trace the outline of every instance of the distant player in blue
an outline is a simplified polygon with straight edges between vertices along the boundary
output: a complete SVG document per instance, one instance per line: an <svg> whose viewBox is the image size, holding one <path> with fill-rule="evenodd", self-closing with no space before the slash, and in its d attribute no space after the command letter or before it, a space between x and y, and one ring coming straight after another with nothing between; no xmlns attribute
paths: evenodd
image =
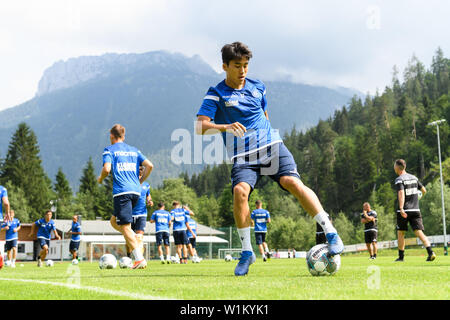
<svg viewBox="0 0 450 320"><path fill-rule="evenodd" d="M255 202L256 208L251 214L252 224L254 227L255 236L256 244L258 245L260 253L263 258L263 260L265 263L270 256L268 246L265 239L267 232L267 223L271 223L270 217L270 213L266 210L262 208L262 203L259 199Z"/></svg>
<svg viewBox="0 0 450 320"><path fill-rule="evenodd" d="M12 268L15 268L15 263L17 255L17 250L18 232L21 228L20 221L14 217L14 210L10 210L9 221L4 221L1 225L1 230L6 230L5 239L5 251L7 251L7 256Z"/></svg>
<svg viewBox="0 0 450 320"><path fill-rule="evenodd" d="M153 168L153 164L136 148L124 143L125 137L125 128L119 124L115 124L110 131L110 139L111 145L105 148L103 154L103 166L102 171L97 181L101 184L106 177L112 172L113 178L113 189L114 211L110 221L113 228L120 232L124 237L127 245L132 251L135 261L132 269L141 269L146 268L147 263L136 239L136 235L131 228L131 224L133 220L132 210L136 205L141 194L141 185L149 176ZM139 168L141 165L145 167L143 175L139 179Z"/></svg>
<svg viewBox="0 0 450 320"><path fill-rule="evenodd" d="M4 221L5 221L9 220L10 206L9 202L8 197L7 189L4 187L0 185L0 223ZM3 206L5 209L5 211L3 211ZM5 216L2 214L5 213Z"/></svg>
<svg viewBox="0 0 450 320"><path fill-rule="evenodd" d="M71 239L69 247L69 250L72 255L72 261L77 260L77 254L81 240L81 226L79 222L78 221L78 215L74 215L72 219L72 223L71 230L67 233L71 235Z"/></svg>
<svg viewBox="0 0 450 320"><path fill-rule="evenodd" d="M198 263L201 261L197 254L196 247L197 227L197 222L193 219L191 214L187 216L187 220L192 232L188 230L186 232L189 242L187 246L188 251L191 256L192 262L194 263ZM185 210L189 210L191 212L187 205L183 207Z"/></svg>
<svg viewBox="0 0 450 320"><path fill-rule="evenodd" d="M165 206L164 202L158 202L158 210L154 211L150 219L150 223L155 223L156 239L156 243L158 247L158 252L160 257L161 263L165 263L170 264L171 261L170 256L170 227L172 218L170 213L165 210ZM164 244L166 251L166 260L165 262L162 248L162 244Z"/></svg>
<svg viewBox="0 0 450 320"><path fill-rule="evenodd" d="M196 130L198 134L208 134L221 133L229 156L233 163L231 175L233 198L233 213L242 245L241 259L235 269L235 276L247 275L250 265L256 260L251 244L250 226L251 222L248 201L250 195L261 175L267 175L279 183L280 187L294 195L306 211L322 225L327 237L330 256L341 253L344 248L343 244L335 229L330 222L316 194L302 183L293 156L283 143L279 133L271 127L268 114L268 105L265 86L261 81L247 78L248 66L252 53L247 46L239 42L225 45L222 49L223 69L226 73L226 79L207 91L197 115L197 126Z"/></svg>
<svg viewBox="0 0 450 320"><path fill-rule="evenodd" d="M144 252L143 243L143 236L144 236L147 219L148 212L147 211L147 205L153 206L152 198L150 192L150 186L148 182L143 182L141 185L141 190L140 197L136 205L133 209L132 213L133 221L131 224L131 229L135 232L138 245L142 252ZM142 165L139 170L139 177L141 179L145 169ZM127 246L127 253L130 258L131 255L131 250Z"/></svg>
<svg viewBox="0 0 450 320"><path fill-rule="evenodd" d="M189 225L185 209L181 207L179 201L173 201L172 206L173 204L173 209L170 213L172 217L173 225L173 235L178 255L182 264L187 264L187 245L189 241L187 237L186 230L190 231L194 238L197 237L193 233L191 228ZM183 250L183 255L181 254Z"/></svg>
<svg viewBox="0 0 450 320"><path fill-rule="evenodd" d="M51 236L51 232L53 231L55 235L56 239L60 240L61 238L56 230L54 222L52 219L52 210L47 210L44 217L36 221L32 226L31 231L29 235L29 239L33 237L37 227L38 228L37 233L37 238L39 242L41 250L39 254L37 267L42 267L42 262L46 257L48 253L50 244Z"/></svg>

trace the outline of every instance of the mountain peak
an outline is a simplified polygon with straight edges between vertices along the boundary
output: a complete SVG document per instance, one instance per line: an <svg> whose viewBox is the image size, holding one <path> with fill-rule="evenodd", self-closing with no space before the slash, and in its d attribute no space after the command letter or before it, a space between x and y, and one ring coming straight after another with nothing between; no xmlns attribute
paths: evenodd
<svg viewBox="0 0 450 320"><path fill-rule="evenodd" d="M41 96L59 89L69 88L76 85L96 78L105 77L117 72L131 72L154 67L163 68L180 71L187 71L195 74L216 76L218 74L198 55L188 57L180 53L170 53L162 50L138 54L134 53L123 54L113 53L106 53L100 56L82 56L74 58L70 58L66 61L60 60L56 62L50 67L45 70L39 82L36 96Z"/></svg>

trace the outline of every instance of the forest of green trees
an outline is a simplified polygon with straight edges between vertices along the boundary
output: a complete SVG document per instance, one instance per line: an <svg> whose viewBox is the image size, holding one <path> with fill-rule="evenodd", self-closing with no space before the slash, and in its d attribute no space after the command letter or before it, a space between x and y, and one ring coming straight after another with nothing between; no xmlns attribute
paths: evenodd
<svg viewBox="0 0 450 320"><path fill-rule="evenodd" d="M399 71L394 67L392 83L374 96L367 96L364 101L355 97L332 116L304 132L293 128L282 139L295 158L302 181L317 193L325 209L329 213L345 244L364 242L360 217L363 202L369 201L379 216L379 240L396 239L394 209L396 198L393 187L395 176L393 165L394 159L403 158L407 163L407 171L417 176L426 186L428 193L420 201L426 235L442 234L442 218L436 128L427 124L432 121L445 118L448 122L440 127L440 134L445 186L446 211L450 211L450 95L450 59L445 58L442 49L437 49L429 69L413 55L403 73L403 79L399 80ZM112 201L112 182L109 177L101 186L96 181L97 175L92 160L88 160L83 170L78 192L72 190L63 172L63 162L53 182L42 168L37 138L27 123L20 123L11 139L7 153L0 163L0 184L7 188L9 200L19 219L24 222L30 222L41 217L51 200L57 200L57 219L70 218L73 213L82 214L84 219L104 218L109 219L113 210ZM170 204L175 199L188 204L195 213L199 223L215 227L234 226L230 175L231 165L224 163L213 167L206 167L201 173L190 176L185 172L177 178L166 179L161 186L151 188L154 203L163 200ZM314 220L308 216L295 199L267 177L263 177L250 197L250 208L254 209L254 200L261 199L272 218L267 240L272 247L306 249L314 244L315 228ZM447 219L447 229L450 230L450 219Z"/></svg>

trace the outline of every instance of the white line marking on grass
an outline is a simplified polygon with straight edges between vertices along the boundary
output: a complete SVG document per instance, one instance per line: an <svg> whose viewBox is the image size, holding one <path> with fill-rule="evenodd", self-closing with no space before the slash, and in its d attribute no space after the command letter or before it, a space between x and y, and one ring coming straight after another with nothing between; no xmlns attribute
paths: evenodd
<svg viewBox="0 0 450 320"><path fill-rule="evenodd" d="M72 284L56 282L45 281L28 279L6 278L0 278L0 281L15 281L29 283L34 283L48 285L63 287L70 289L86 290L92 292L104 294L110 294L110 295L126 297L134 299L143 300L174 300L170 298L146 295L124 291L121 291L89 286L81 286Z"/></svg>

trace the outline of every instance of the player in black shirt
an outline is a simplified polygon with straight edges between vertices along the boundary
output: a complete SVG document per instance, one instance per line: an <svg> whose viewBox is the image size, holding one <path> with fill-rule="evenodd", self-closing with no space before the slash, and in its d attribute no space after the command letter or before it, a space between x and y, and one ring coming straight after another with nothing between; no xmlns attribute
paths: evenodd
<svg viewBox="0 0 450 320"><path fill-rule="evenodd" d="M372 210L370 205L367 201L363 205L363 212L361 215L361 221L364 225L365 242L370 255L370 260L376 259L377 251L377 237L378 233L377 224L377 214L375 210Z"/></svg>
<svg viewBox="0 0 450 320"><path fill-rule="evenodd" d="M423 231L424 229L421 215L419 207L419 189L425 196L426 189L415 176L406 172L406 162L402 159L395 160L394 170L398 176L395 181L395 187L397 191L398 202L397 215L398 246L399 252L399 258L395 261L403 261L404 257L405 243L405 233L408 229L408 221L415 234L422 241L428 253L427 261L433 261L436 257L435 253L432 251L430 243Z"/></svg>

